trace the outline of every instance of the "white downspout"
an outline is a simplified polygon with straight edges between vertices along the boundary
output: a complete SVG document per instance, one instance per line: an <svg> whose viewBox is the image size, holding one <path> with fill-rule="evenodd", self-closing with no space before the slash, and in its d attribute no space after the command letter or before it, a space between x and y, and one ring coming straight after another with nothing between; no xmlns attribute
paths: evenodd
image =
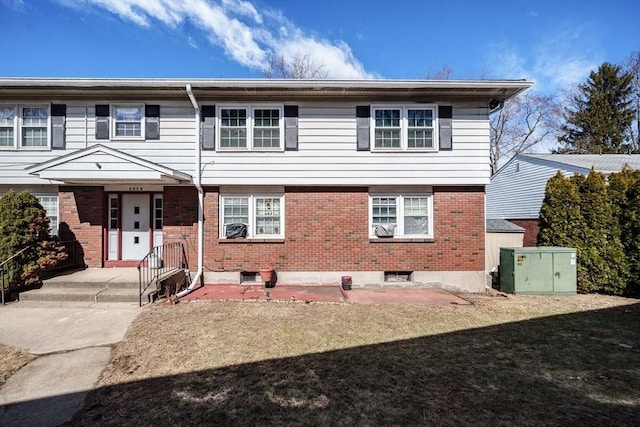
<svg viewBox="0 0 640 427"><path fill-rule="evenodd" d="M188 288L177 294L179 298L185 296L199 287L202 281L204 265L204 255L203 251L204 237L204 192L201 183L201 153L200 140L201 136L200 131L200 110L196 99L192 91L191 84L186 84L186 91L195 111L195 130L196 134L195 141L195 183L198 193L198 219L197 246L198 268L196 274L193 279Z"/></svg>

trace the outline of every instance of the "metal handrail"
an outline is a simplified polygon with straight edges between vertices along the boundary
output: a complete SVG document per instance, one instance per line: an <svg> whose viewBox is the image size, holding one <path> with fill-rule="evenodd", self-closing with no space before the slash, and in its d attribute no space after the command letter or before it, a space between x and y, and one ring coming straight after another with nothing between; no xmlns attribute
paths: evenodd
<svg viewBox="0 0 640 427"><path fill-rule="evenodd" d="M3 306L5 303L5 266L10 262L32 247L34 245L29 245L17 252L7 259L0 263L0 274L1 302Z"/></svg>
<svg viewBox="0 0 640 427"><path fill-rule="evenodd" d="M170 273L177 271L181 269L188 272L188 261L183 243L179 242L175 242L153 247L153 248L139 263L137 267L139 274L139 306L142 306L142 296L152 284L159 285L159 281Z"/></svg>

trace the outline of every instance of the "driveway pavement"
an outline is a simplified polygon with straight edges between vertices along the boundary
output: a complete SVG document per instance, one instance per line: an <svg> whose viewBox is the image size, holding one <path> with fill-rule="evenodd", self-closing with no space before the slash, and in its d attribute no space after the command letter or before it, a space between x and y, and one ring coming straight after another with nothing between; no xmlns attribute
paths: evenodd
<svg viewBox="0 0 640 427"><path fill-rule="evenodd" d="M36 303L21 302L0 307L0 343L20 348L39 356L9 378L0 389L0 426L57 426L69 420L82 406L87 392L91 390L110 359L112 345L122 340L128 327L141 310L136 304Z"/></svg>

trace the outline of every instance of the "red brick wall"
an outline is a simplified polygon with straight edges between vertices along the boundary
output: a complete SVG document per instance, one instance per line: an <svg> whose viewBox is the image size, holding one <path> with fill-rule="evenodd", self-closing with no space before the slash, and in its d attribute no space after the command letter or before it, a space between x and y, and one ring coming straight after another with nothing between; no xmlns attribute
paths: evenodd
<svg viewBox="0 0 640 427"><path fill-rule="evenodd" d="M272 262L279 271L336 271L340 270L373 271L393 270L402 271L482 271L484 267L484 191L482 187L434 187L434 242L417 241L411 242L370 241L368 234L368 191L365 187L336 189L305 187L287 187L285 197L285 239L277 241L227 241L218 239L218 187L205 188L205 269L211 271L257 270L262 263ZM101 187L60 187L60 204L61 238L65 240L78 239L83 249L85 263L91 267L101 267L103 254L104 194ZM197 193L194 187L164 187L164 243L180 241L185 244L191 268L195 269L197 265Z"/></svg>
<svg viewBox="0 0 640 427"><path fill-rule="evenodd" d="M537 246L537 236L539 232L539 223L538 219L509 219L507 220L521 227L525 228L523 243L525 247L533 246Z"/></svg>
<svg viewBox="0 0 640 427"><path fill-rule="evenodd" d="M390 270L403 271L484 271L484 189L480 187L435 187L434 192L434 216L435 238L433 242L378 242L368 240L368 192L366 188L342 188L338 189L295 187L287 187L285 195L285 239L277 242L264 241L218 240L218 188L208 188L205 199L205 269L212 271L236 271L241 270L256 271L261 264L271 261L279 271L335 271L339 270L374 271ZM197 227L193 223L189 229L195 241ZM169 239L169 229L165 225L165 239ZM165 189L165 206L170 201ZM165 209L166 216L171 215Z"/></svg>
<svg viewBox="0 0 640 427"><path fill-rule="evenodd" d="M190 268L194 271L197 267L197 208L198 204L197 191L194 187L165 187L163 198L163 243L180 242L184 244L187 254Z"/></svg>
<svg viewBox="0 0 640 427"><path fill-rule="evenodd" d="M104 207L104 195L102 187L85 186L81 187L72 187L60 186L59 194L60 236L62 240L78 240L82 249L85 264L90 267L103 267L103 235Z"/></svg>

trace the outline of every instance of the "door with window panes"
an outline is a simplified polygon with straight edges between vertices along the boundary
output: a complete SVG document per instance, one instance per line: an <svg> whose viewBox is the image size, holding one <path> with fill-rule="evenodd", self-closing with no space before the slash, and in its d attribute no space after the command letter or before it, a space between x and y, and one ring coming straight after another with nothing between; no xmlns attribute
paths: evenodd
<svg viewBox="0 0 640 427"><path fill-rule="evenodd" d="M108 195L108 239L107 244L108 248L107 259L111 261L141 261L154 246L162 245L163 211L163 199L161 194L139 193L120 193Z"/></svg>

